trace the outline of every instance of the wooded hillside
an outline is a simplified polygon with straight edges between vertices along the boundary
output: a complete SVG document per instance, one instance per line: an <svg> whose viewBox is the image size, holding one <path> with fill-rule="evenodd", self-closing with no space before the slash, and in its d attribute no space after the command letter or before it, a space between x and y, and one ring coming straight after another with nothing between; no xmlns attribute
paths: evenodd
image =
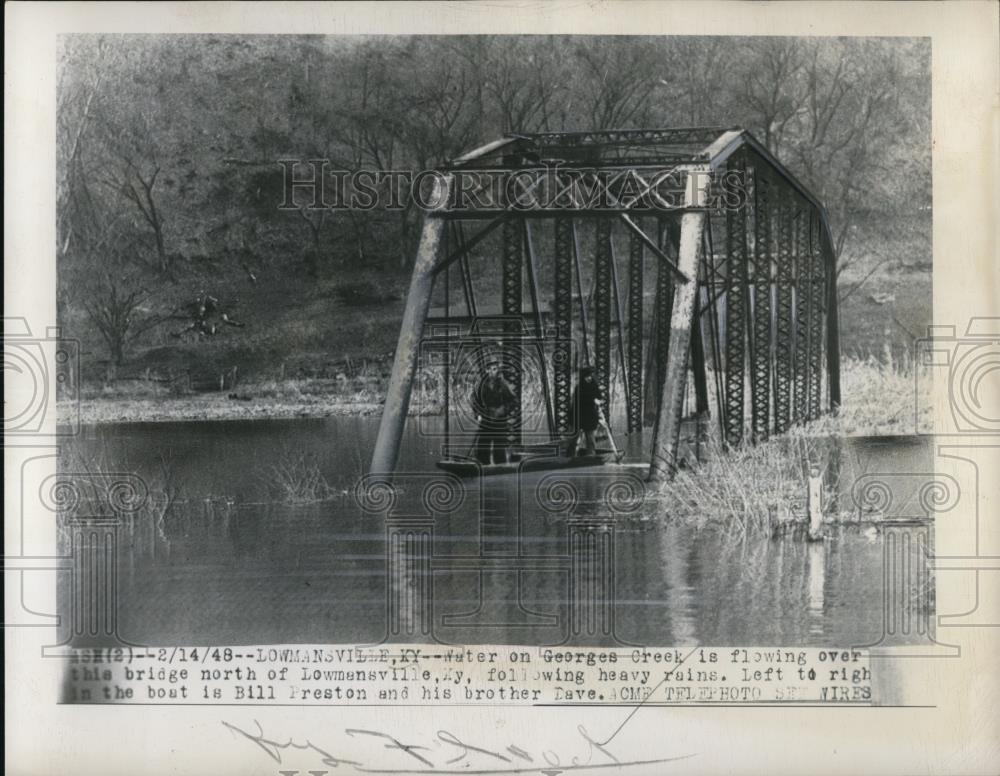
<svg viewBox="0 0 1000 776"><path fill-rule="evenodd" d="M930 45L917 39L531 37L105 36L63 37L58 92L58 254L60 323L83 343L85 380L105 380L109 373L172 372L203 363L260 377L322 372L325 362L392 351L420 214L409 202L400 211L281 211L283 159L329 159L338 170L423 170L506 133L659 126L740 125L749 129L818 194L829 210L847 290L868 273L930 268ZM928 279L925 311L908 302L909 328L921 325L930 305Z"/></svg>

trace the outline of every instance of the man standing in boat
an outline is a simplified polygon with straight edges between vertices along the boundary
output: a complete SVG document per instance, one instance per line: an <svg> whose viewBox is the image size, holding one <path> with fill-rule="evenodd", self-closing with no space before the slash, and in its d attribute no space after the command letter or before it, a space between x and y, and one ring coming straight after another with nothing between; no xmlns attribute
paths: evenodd
<svg viewBox="0 0 1000 776"><path fill-rule="evenodd" d="M600 423L601 411L599 405L603 403L601 392L594 375L594 367L585 366L580 369L578 382L573 394L571 409L571 416L575 422L577 431L570 449L570 454L575 455L580 432L584 434L586 445L586 454L591 456L596 455L595 433Z"/></svg>
<svg viewBox="0 0 1000 776"><path fill-rule="evenodd" d="M508 426L514 415L518 403L512 390L501 375L499 359L490 356L485 365L486 373L481 380L472 398L473 406L478 414L477 420L479 424L476 448L476 457L484 465L495 463L502 464L507 463L507 438Z"/></svg>

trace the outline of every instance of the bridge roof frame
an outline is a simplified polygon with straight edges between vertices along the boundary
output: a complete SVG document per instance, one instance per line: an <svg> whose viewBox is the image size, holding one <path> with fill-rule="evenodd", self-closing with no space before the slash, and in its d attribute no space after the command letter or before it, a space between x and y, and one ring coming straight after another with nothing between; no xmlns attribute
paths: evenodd
<svg viewBox="0 0 1000 776"><path fill-rule="evenodd" d="M520 169L537 168L539 164L555 162L568 164L579 163L591 169L641 169L659 164L672 164L679 171L709 170L713 172L721 168L731 156L745 148L770 168L773 173L819 213L828 250L832 250L833 242L826 210L821 201L771 152L744 127L686 127L531 133L511 133L461 155L443 165L442 171L481 170L514 171ZM609 149L638 148L656 148L675 146L677 151L664 151L662 157L651 157L646 161L629 158L620 159L581 155L565 159L543 156L556 150L585 151L589 149L599 154ZM519 211L512 209L512 213L527 217L573 215L573 211ZM687 208L679 207L672 212L681 214ZM580 215L600 215L583 211ZM690 146L682 150L679 145Z"/></svg>

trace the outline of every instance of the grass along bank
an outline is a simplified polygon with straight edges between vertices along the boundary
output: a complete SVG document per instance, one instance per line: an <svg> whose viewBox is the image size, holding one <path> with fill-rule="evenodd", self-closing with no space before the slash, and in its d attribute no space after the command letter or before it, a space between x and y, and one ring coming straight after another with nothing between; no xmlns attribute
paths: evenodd
<svg viewBox="0 0 1000 776"><path fill-rule="evenodd" d="M919 381L911 359L896 361L889 357L884 361L871 357L864 359L847 358L842 363L842 405L837 415L825 415L815 421L793 427L789 433L763 443L724 450L717 440L710 440L702 449L701 460L680 470L673 481L664 484L657 493L664 520L684 520L697 525L720 524L739 534L767 534L808 521L806 497L809 470L814 464L820 471L824 485L823 502L827 507L827 522L856 522L861 516L844 504L830 511L829 505L838 504L839 474L829 469L830 438L858 436L885 436L914 434L917 421L929 425L931 411L929 379ZM863 515L864 519L877 522L881 516L874 513Z"/></svg>

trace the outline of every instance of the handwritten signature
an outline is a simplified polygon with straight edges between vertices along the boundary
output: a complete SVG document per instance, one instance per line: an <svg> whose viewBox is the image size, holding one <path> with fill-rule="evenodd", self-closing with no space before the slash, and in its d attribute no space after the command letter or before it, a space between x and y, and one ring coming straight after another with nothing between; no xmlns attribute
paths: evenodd
<svg viewBox="0 0 1000 776"><path fill-rule="evenodd" d="M555 776L567 771L597 769L620 769L678 761L690 758L693 754L658 759L621 761L607 748L644 704L645 700L636 705L611 735L602 741L594 740L582 724L577 725L577 732L587 746L586 761L575 755L565 763L553 750L544 750L537 758L521 747L512 744L501 750L476 746L463 741L450 731L438 730L436 737L436 749L419 744L407 743L385 732L358 728L346 728L343 733L352 738L381 739L383 750L395 750L421 765L420 769L378 767L363 761L336 756L307 739L299 741L292 737L283 742L266 737L259 721L253 720L258 732L249 732L232 723L223 720L222 724L231 731L253 742L277 763L283 764L283 754L292 750L310 751L319 756L322 764L331 768L349 766L360 772L390 774L421 773L503 774L518 773L541 773L545 776ZM439 764L430 758L440 756L442 747L451 756ZM679 668L695 650L691 650L672 670ZM294 776L298 770L281 770L282 776ZM327 772L310 770L311 776L321 776ZM668 679L671 671L653 689L654 691ZM464 762L461 768L449 767ZM472 768L474 762L480 767Z"/></svg>
<svg viewBox="0 0 1000 776"><path fill-rule="evenodd" d="M550 776L573 770L619 768L665 763L689 758L693 755L645 760L620 761L607 747L605 742L595 741L580 724L576 730L589 747L586 761L574 755L566 765L554 751L544 750L538 759L520 747L511 744L501 752L465 743L447 729L437 731L437 741L454 749L455 756L443 761L443 766L453 766L466 760L472 756L485 757L491 762L501 762L508 765L471 769L471 760L462 768L442 767L430 759L431 747L406 743L387 733L366 729L348 728L343 731L350 737L367 736L383 740L383 749L400 751L424 767L417 769L376 767L361 761L336 756L307 739L300 741L290 738L284 742L266 737L260 723L254 720L258 732L249 732L230 722L222 721L223 726L255 743L272 759L279 764L283 764L283 754L291 750L310 750L320 757L320 763L329 767L352 766L357 772L395 774L420 772L427 773L498 774L538 772ZM595 762L594 757L597 752L604 756L605 760ZM291 776L299 771L278 771L285 776ZM309 770L315 776L325 772Z"/></svg>

